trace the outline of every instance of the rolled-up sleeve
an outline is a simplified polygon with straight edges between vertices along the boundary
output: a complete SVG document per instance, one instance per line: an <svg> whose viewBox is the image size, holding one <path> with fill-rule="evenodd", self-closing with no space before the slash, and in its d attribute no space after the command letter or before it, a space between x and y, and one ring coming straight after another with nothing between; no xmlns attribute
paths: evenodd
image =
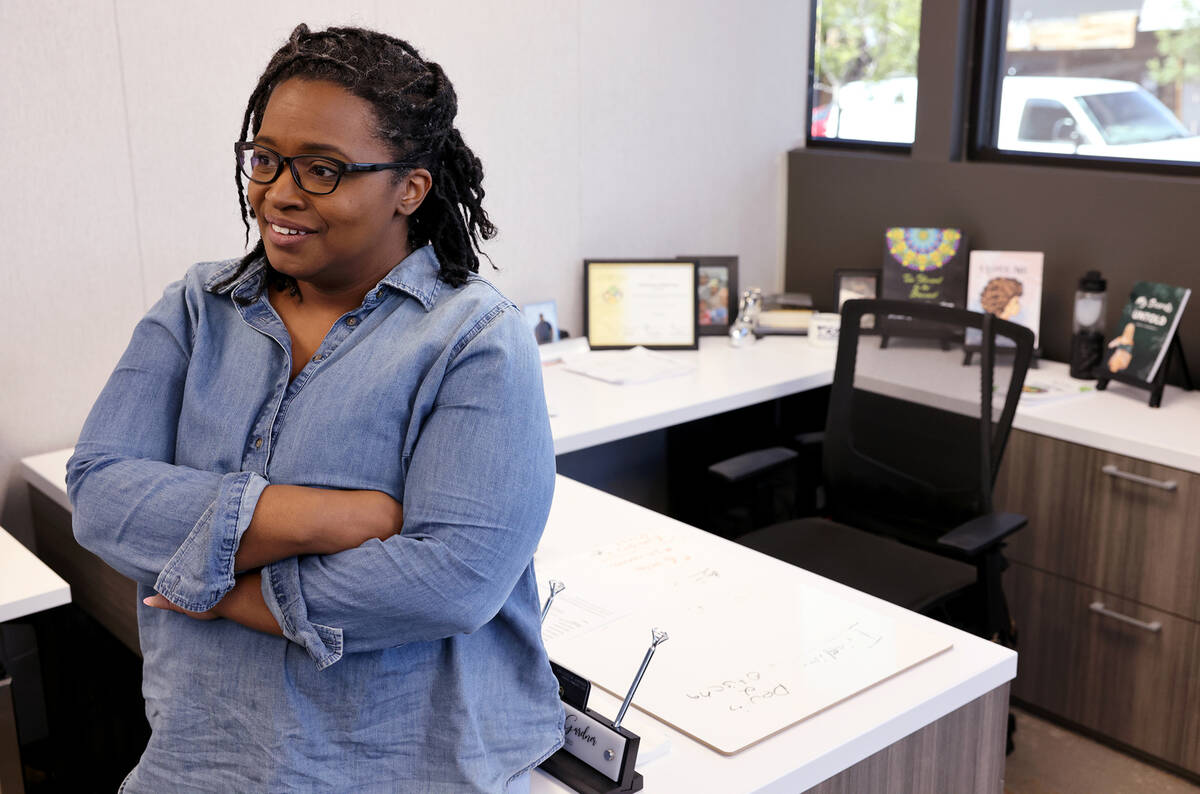
<svg viewBox="0 0 1200 794"><path fill-rule="evenodd" d="M537 352L527 328L513 307L499 307L483 318L452 351L440 382L424 386L415 401L430 406L409 460L404 488L404 529L401 535L331 555L294 558L266 566L262 580L263 595L286 636L305 648L321 669L335 662L345 653L369 651L416 641L430 641L477 630L496 616L531 561L549 512L555 473L554 453Z"/></svg>
<svg viewBox="0 0 1200 794"><path fill-rule="evenodd" d="M267 481L253 472L218 473L173 465L177 429L190 357L193 317L188 307L184 281L168 286L163 297L136 326L130 343L92 409L67 467L68 493L73 506L73 527L77 541L127 577L153 587L182 608L200 612L212 608L234 585L234 554Z"/></svg>

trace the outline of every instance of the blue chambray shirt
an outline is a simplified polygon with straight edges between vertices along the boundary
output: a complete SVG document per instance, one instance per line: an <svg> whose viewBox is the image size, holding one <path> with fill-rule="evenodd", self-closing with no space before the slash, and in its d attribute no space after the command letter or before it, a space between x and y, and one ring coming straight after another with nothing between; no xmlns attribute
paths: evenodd
<svg viewBox="0 0 1200 794"><path fill-rule="evenodd" d="M315 355L290 384L290 337L262 290L265 273L260 260L231 286L217 290L237 261L195 265L146 315L88 418L67 471L77 540L138 584L143 690L152 734L147 749L121 789L129 792L330 790L428 792L498 791L528 786L528 770L562 744L563 711L541 638L532 556L548 515L556 466L533 335L512 304L479 276L457 289L438 280L437 258L429 245L409 255L367 294L361 306L337 320ZM286 638L264 635L224 619L206 622L140 604L156 590L189 611L211 608L234 584L233 559L261 492L270 483L384 491L404 504L403 534L336 554L287 559L263 568L262 591Z"/></svg>

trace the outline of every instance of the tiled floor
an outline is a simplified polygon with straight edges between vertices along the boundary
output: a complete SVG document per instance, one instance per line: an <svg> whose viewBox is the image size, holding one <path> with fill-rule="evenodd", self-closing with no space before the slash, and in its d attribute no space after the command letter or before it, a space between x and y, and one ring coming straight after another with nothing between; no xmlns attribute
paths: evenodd
<svg viewBox="0 0 1200 794"><path fill-rule="evenodd" d="M1200 794L1200 787L1110 748L1014 708L1017 721L1014 752L1006 760L1005 794Z"/></svg>

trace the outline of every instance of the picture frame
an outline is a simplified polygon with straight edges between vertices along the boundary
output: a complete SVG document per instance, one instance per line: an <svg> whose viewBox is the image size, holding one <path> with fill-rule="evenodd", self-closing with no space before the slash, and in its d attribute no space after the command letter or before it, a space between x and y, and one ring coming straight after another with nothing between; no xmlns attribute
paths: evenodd
<svg viewBox="0 0 1200 794"><path fill-rule="evenodd" d="M556 303L552 300L528 304L521 308L526 322L538 345L546 344L558 341L559 337L559 332Z"/></svg>
<svg viewBox="0 0 1200 794"><path fill-rule="evenodd" d="M873 299L878 298L880 293L881 271L877 269L836 269L834 287L835 311L840 314L844 301L864 298ZM869 315L864 315L861 322L860 334L877 333L875 318Z"/></svg>
<svg viewBox="0 0 1200 794"><path fill-rule="evenodd" d="M698 333L702 336L722 336L728 334L729 327L736 318L739 309L738 274L738 256L678 255L678 260L698 262L697 295Z"/></svg>
<svg viewBox="0 0 1200 794"><path fill-rule="evenodd" d="M698 348L698 262L694 259L584 259L584 330L592 350L623 349L639 346L662 350L693 350Z"/></svg>

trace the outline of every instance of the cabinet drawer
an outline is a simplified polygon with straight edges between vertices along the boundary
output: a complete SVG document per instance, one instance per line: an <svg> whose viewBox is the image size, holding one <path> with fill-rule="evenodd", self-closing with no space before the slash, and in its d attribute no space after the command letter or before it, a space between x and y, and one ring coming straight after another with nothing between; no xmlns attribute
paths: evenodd
<svg viewBox="0 0 1200 794"><path fill-rule="evenodd" d="M996 508L1028 515L1029 525L1012 537L1007 554L1011 559L1161 609L1200 621L1200 475L1029 433L1014 430L995 492ZM1129 476L1175 485L1172 491Z"/></svg>
<svg viewBox="0 0 1200 794"><path fill-rule="evenodd" d="M1005 575L1005 588L1019 632L1018 669L1012 695L1184 768L1200 773L1200 682L1195 674L1200 653L1200 624L1159 612L1015 563ZM1114 615L1121 615L1146 624L1158 624L1157 630L1132 624ZM1097 603L1111 614L1097 612Z"/></svg>

